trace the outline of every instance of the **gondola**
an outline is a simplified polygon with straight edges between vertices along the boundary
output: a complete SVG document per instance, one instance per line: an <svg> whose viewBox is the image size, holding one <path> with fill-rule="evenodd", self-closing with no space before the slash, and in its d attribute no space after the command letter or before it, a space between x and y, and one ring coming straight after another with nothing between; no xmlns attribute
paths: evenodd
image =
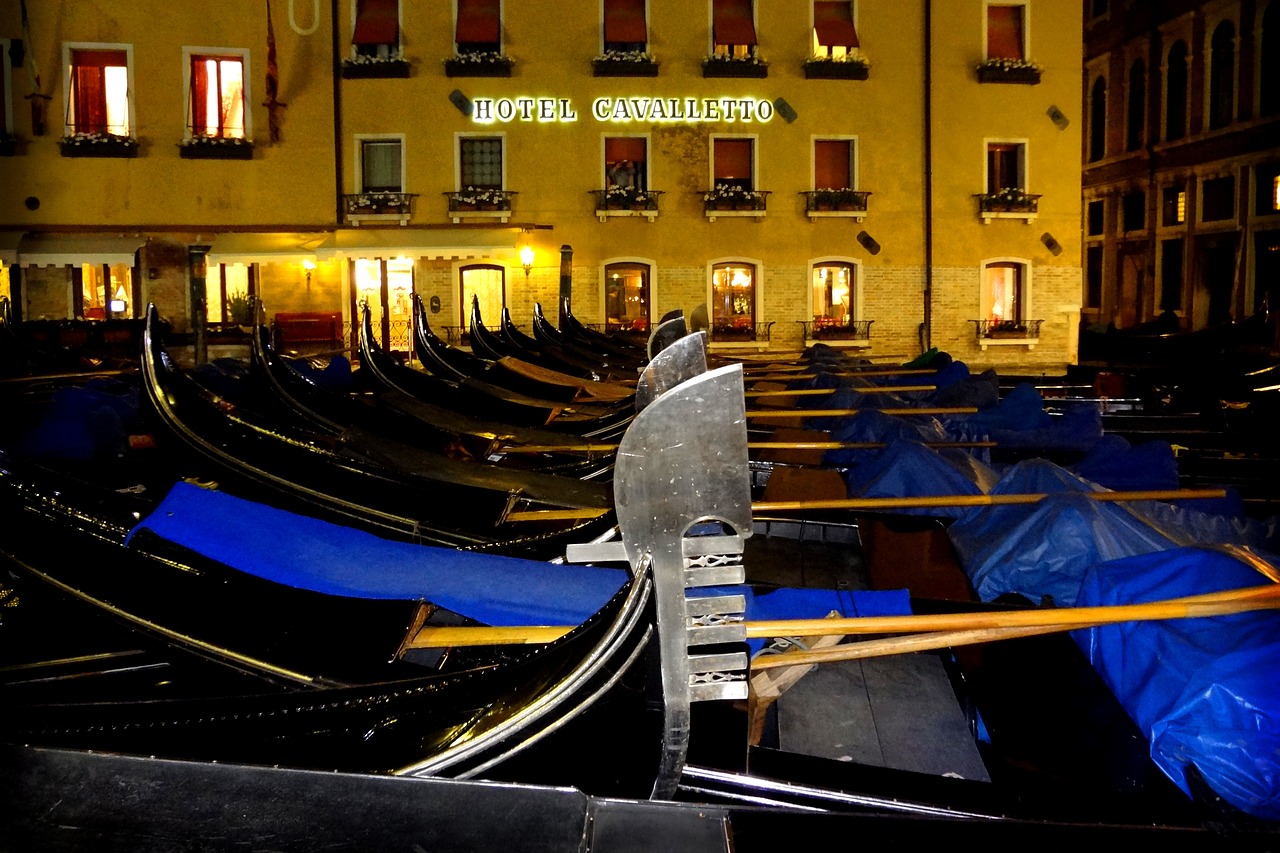
<svg viewBox="0 0 1280 853"><path fill-rule="evenodd" d="M542 368L577 376L585 380L602 381L610 376L597 358L584 359L566 354L558 348L527 345L522 334L517 330L513 337L500 323L497 329L489 329L485 324L477 301L473 301L469 324L469 340L473 351L489 359L498 360L504 357L512 357L532 363Z"/></svg>
<svg viewBox="0 0 1280 853"><path fill-rule="evenodd" d="M576 318L571 309L570 301L566 298L562 300L560 330L564 336L592 349L601 350L633 363L642 363L648 359L644 348L613 334L604 333L588 327Z"/></svg>
<svg viewBox="0 0 1280 853"><path fill-rule="evenodd" d="M307 425L270 419L216 395L177 368L157 336L154 307L149 312L142 371L144 389L165 434L196 453L210 467L209 479L233 482L250 495L266 493L303 511L313 512L387 536L442 545L547 557L563 549L564 537L587 538L608 528L611 500L606 484L592 484L575 478L506 470L459 461L363 432L323 433ZM593 508L601 513L596 520L542 523L505 521L512 511L522 508Z"/></svg>
<svg viewBox="0 0 1280 853"><path fill-rule="evenodd" d="M621 353L614 349L597 347L579 341L552 328L544 316L540 303L535 303L532 323L533 337L523 336L531 348L546 349L561 353L567 358L582 360L588 363L598 363L606 370L618 376L631 376L647 362L647 355L636 353Z"/></svg>

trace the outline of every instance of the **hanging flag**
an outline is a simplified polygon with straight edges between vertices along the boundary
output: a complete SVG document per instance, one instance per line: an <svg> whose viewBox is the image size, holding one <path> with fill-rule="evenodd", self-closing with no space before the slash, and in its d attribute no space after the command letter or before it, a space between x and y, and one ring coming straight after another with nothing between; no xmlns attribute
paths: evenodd
<svg viewBox="0 0 1280 853"><path fill-rule="evenodd" d="M266 0L267 22L267 44L266 77L265 88L267 99L264 103L268 110L269 142L276 143L280 141L280 108L287 106L278 99L279 80L275 39L270 7L270 0Z"/></svg>
<svg viewBox="0 0 1280 853"><path fill-rule="evenodd" d="M42 93L40 77L35 58L35 45L31 38L28 14L25 0L20 0L20 11L25 50L26 65L30 91L25 97L30 103L33 136L43 136L46 131L44 115L46 103L51 97Z"/></svg>

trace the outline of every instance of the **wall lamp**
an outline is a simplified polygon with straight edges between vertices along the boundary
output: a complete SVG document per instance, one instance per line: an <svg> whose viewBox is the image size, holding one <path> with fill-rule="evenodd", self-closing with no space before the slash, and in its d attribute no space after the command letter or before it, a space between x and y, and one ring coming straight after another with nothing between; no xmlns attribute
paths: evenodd
<svg viewBox="0 0 1280 853"><path fill-rule="evenodd" d="M312 273L316 267L316 262L310 259L305 259L302 263L305 273L306 288L309 292L311 285Z"/></svg>
<svg viewBox="0 0 1280 853"><path fill-rule="evenodd" d="M534 260L534 251L531 246L527 244L520 249L519 255L522 267L526 277L526 282L528 282Z"/></svg>

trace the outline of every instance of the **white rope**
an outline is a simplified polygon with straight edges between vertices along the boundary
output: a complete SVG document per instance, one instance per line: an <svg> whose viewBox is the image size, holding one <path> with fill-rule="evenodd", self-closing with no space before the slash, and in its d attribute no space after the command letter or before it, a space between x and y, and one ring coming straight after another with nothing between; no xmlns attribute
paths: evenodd
<svg viewBox="0 0 1280 853"><path fill-rule="evenodd" d="M295 0L289 0L288 8L289 16L289 23L291 27L298 35L305 36L309 36L316 32L320 22L320 15L319 0L312 0L313 8L313 23L309 29L303 29L296 23L295 8Z"/></svg>

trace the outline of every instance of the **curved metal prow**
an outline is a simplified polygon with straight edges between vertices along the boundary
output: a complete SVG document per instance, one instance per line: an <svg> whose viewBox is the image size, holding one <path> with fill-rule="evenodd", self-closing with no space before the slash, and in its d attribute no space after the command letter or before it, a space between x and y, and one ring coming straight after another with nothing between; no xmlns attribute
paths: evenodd
<svg viewBox="0 0 1280 853"><path fill-rule="evenodd" d="M636 411L643 410L664 392L683 382L707 371L706 342L705 332L685 336L674 341L651 359L640 374L636 389Z"/></svg>
<svg viewBox="0 0 1280 853"><path fill-rule="evenodd" d="M664 320L655 327L648 341L647 350L649 358L653 359L659 353L677 340L686 336L689 331L683 314Z"/></svg>

